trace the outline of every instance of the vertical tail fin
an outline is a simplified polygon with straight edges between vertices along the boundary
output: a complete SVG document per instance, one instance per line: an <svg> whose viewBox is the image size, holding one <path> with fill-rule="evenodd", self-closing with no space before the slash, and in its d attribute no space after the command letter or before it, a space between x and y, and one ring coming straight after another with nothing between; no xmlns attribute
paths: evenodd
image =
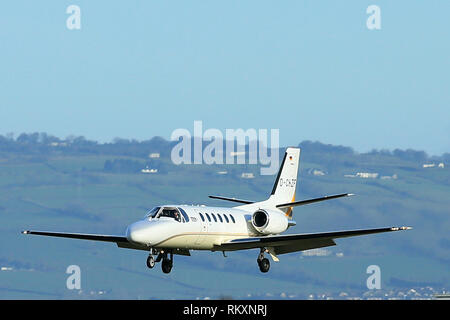
<svg viewBox="0 0 450 320"><path fill-rule="evenodd" d="M276 204L287 203L295 201L295 197L297 182L298 171L300 156L300 148L294 148L290 147L287 148L271 193L270 198L270 202ZM285 211L287 216L291 218L292 214L292 208L286 208L282 210Z"/></svg>

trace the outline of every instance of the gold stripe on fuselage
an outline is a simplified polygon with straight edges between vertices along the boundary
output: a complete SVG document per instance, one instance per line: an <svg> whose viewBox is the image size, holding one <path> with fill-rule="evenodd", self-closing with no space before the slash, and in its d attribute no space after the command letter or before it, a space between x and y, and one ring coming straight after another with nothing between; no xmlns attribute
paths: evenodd
<svg viewBox="0 0 450 320"><path fill-rule="evenodd" d="M212 232L185 232L185 233L174 235L154 245L154 247L163 248L171 248L178 247L176 248L197 249L202 249L207 250L212 249L215 245L219 245L224 242L235 239L251 237L252 235L245 233L234 233Z"/></svg>

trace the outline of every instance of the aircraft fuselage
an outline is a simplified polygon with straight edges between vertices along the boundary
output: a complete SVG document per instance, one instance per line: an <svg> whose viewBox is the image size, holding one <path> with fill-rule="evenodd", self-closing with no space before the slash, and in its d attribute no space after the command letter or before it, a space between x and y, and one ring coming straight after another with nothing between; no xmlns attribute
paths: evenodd
<svg viewBox="0 0 450 320"><path fill-rule="evenodd" d="M246 238L253 236L260 235L253 227L252 222L252 213L241 209L233 208L179 205L161 206L161 208L176 208L180 214L180 220L167 216L153 217L149 216L128 226L126 233L126 237L130 242L149 247L161 249L166 248L173 248L203 250L213 250L222 243L233 239ZM286 230L288 226L288 219L280 209L280 217L285 217L286 221Z"/></svg>

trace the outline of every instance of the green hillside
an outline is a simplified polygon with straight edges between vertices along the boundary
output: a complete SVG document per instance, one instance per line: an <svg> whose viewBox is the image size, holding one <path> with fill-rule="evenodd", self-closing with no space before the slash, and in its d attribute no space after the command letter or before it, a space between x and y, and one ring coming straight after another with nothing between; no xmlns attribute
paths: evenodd
<svg viewBox="0 0 450 320"><path fill-rule="evenodd" d="M367 266L375 264L381 267L383 290L396 290L428 286L441 290L450 288L450 219L450 172L448 167L422 168L424 162L442 162L446 159L418 158L405 158L404 154L386 153L359 154L336 147L327 150L313 149L310 143L303 144L297 193L297 200L350 191L358 196L296 208L293 215L298 225L288 231L294 233L406 225L415 227L412 231L339 240L337 246L328 248L317 255L298 253L281 256L281 262L272 264L269 274L260 274L256 264L257 251L232 252L225 259L221 253L193 252L191 257L176 256L174 269L170 275L165 275L157 268L150 270L145 266L146 252L117 248L113 244L20 235L21 230L30 229L98 233L123 234L128 224L144 216L147 209L163 203L231 205L207 198L211 193L256 200L267 198L275 176L260 176L258 165L173 165L170 160L170 144L132 146L134 151L118 146L92 145L86 147L39 150L10 143L0 151L0 264L0 299L107 298L145 299L218 298L223 296L241 298L307 298L309 294L344 291L356 294L366 292ZM82 291L66 289L66 268L73 264L80 266L82 273ZM157 166L162 169L154 174L144 174L132 168L137 165ZM379 173L378 178L345 177L359 172ZM254 172L255 179L241 179L241 172ZM148 159L148 153L156 150L162 154L158 159ZM218 175L221 170L227 170L227 175Z"/></svg>

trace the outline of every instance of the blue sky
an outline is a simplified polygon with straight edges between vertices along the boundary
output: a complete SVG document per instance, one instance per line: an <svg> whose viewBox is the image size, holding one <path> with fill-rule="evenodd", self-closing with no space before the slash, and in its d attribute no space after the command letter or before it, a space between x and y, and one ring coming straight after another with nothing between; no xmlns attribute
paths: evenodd
<svg viewBox="0 0 450 320"><path fill-rule="evenodd" d="M217 128L225 132L226 128L280 129L281 145L294 145L303 140L317 140L327 143L350 146L361 152L377 149L412 148L435 154L450 152L450 2L444 1L221 1L74 1L55 2L15 1L2 4L0 11L0 134L43 131L57 136L82 135L90 139L109 141L116 137L144 140L157 135L168 139L173 130L183 127L193 132L193 120L202 120L204 129ZM81 30L68 30L66 8L73 3L81 8ZM381 8L381 30L368 30L366 8L373 3Z"/></svg>

